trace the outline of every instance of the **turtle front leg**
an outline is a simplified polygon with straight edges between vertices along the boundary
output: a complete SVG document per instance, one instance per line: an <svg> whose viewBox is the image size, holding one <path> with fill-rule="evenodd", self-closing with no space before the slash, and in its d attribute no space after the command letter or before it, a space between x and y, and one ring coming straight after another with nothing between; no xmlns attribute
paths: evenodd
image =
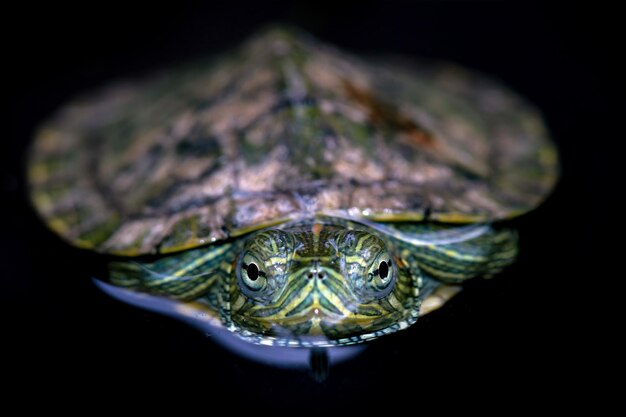
<svg viewBox="0 0 626 417"><path fill-rule="evenodd" d="M496 228L492 226L460 226L424 223L426 224L400 224L392 226L393 230L391 236L401 250L403 257L413 256L420 270L424 273L440 282L448 284L459 284L471 278L480 277L488 278L499 272L514 261L517 255L517 233L513 230L506 228Z"/></svg>
<svg viewBox="0 0 626 417"><path fill-rule="evenodd" d="M423 300L420 307L420 316L422 316L440 308L453 297L460 292L462 288L460 285L443 284L438 287Z"/></svg>
<svg viewBox="0 0 626 417"><path fill-rule="evenodd" d="M207 298L210 304L219 304L218 294L229 277L231 266L239 248L236 244L225 243L220 245L203 247L183 252L163 256L152 262L144 262L136 260L118 260L109 263L109 281L113 284L118 286L184 301L191 301L203 297Z"/></svg>
<svg viewBox="0 0 626 417"><path fill-rule="evenodd" d="M392 238L400 249L404 258L413 260L413 268L421 274L425 284L421 290L424 295L420 309L420 315L427 314L441 307L462 289L460 284L469 279L477 277L489 278L513 262L517 254L517 233L511 229L486 226L469 227L427 223L410 224L410 223L390 225Z"/></svg>

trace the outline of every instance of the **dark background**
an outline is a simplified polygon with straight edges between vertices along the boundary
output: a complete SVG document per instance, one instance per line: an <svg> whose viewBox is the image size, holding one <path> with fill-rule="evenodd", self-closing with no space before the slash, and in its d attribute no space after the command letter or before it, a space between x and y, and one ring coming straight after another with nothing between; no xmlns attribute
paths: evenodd
<svg viewBox="0 0 626 417"><path fill-rule="evenodd" d="M574 2L546 5L539 2L411 2L363 1L358 3L280 2L245 3L236 1L212 4L172 2L162 5L134 5L97 1L82 5L11 5L3 10L2 41L3 72L0 184L2 226L0 240L2 326L3 376L13 389L38 401L47 393L67 404L86 397L96 409L123 397L145 405L194 404L215 415L214 404L228 404L227 412L256 411L327 414L406 410L405 415L426 411L541 411L614 410L623 404L623 347L617 339L624 331L618 272L619 254L609 249L625 245L617 240L623 196L625 92L624 25L616 8L595 3L584 6ZM360 357L331 369L329 380L318 384L304 372L281 370L246 361L215 345L200 332L181 323L112 300L94 288L88 276L103 272L100 259L67 246L44 228L28 205L23 176L26 148L36 125L70 97L106 82L233 47L257 27L276 20L294 23L327 41L354 51L396 53L447 59L496 76L540 107L561 153L563 177L555 192L541 208L515 222L521 234L521 260L496 280L476 282L443 309L421 320L410 329L374 342Z"/></svg>

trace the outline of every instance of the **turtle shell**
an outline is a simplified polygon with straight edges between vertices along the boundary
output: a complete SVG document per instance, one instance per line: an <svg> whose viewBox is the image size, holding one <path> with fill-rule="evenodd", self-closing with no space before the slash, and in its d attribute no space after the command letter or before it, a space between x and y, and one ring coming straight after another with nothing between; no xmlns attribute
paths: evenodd
<svg viewBox="0 0 626 417"><path fill-rule="evenodd" d="M122 82L77 100L62 108L38 130L30 155L28 174L32 201L49 226L72 244L100 252L131 256L140 254L173 252L216 241L290 219L309 215L340 212L385 221L419 221L425 218L447 222L491 221L513 217L536 207L553 187L558 172L557 155L539 115L527 102L497 82L453 65L438 63L397 63L390 60L365 60L322 43L301 32L273 28L256 35L231 54L182 66L137 82Z"/></svg>

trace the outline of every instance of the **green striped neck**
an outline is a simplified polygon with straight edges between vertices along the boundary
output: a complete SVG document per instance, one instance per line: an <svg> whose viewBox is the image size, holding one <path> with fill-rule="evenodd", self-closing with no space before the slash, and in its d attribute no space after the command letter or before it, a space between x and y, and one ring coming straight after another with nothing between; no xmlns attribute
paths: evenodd
<svg viewBox="0 0 626 417"><path fill-rule="evenodd" d="M514 260L517 252L517 237L514 231L485 224L449 225L421 222L376 223L368 219L349 220L339 217L319 217L271 227L227 241L159 257L151 261L117 260L110 263L110 280L115 285L176 299L186 304L184 310L200 308L218 325L253 343L292 346L325 346L354 344L405 328L417 320L418 316L442 305L450 297L430 296L438 288L459 284L474 277L495 275Z"/></svg>

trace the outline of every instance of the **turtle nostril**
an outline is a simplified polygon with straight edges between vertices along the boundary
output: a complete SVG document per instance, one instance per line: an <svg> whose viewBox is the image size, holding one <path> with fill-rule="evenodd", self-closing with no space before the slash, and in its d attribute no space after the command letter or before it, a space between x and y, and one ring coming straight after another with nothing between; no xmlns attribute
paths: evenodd
<svg viewBox="0 0 626 417"><path fill-rule="evenodd" d="M307 273L307 278L310 280L314 278L315 277L320 280L326 278L326 272L323 271L319 272L314 270L312 271Z"/></svg>

